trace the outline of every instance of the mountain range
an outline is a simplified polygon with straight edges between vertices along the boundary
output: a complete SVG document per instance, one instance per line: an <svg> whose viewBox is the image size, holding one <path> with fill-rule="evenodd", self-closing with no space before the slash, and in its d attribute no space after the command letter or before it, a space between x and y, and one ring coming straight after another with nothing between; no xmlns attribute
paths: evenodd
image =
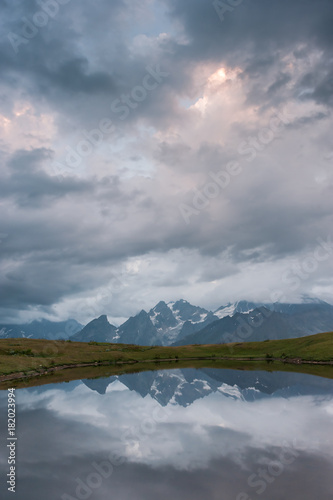
<svg viewBox="0 0 333 500"><path fill-rule="evenodd" d="M148 312L142 310L136 315L130 318L117 328L109 323L106 316L103 315L89 323L79 332L72 337L72 341L86 341L95 340L107 342L124 343L144 345L170 345L177 341L186 338L186 336L197 332L214 321L218 320L218 316L215 316L212 312L200 307L195 306L184 300L180 300L166 304L163 300Z"/></svg>
<svg viewBox="0 0 333 500"><path fill-rule="evenodd" d="M266 303L268 304L242 301L220 307L214 312L192 305L184 300L166 303L161 301L148 312L142 310L137 315L130 318L118 328L110 324L105 315L92 321L71 338L76 341L87 341L91 340L120 343L129 343L143 345L171 345L208 344L292 338L333 330L333 306L325 302L315 299L307 300L301 304Z"/></svg>
<svg viewBox="0 0 333 500"><path fill-rule="evenodd" d="M241 301L222 306L213 312L191 304L184 299L168 303L161 301L147 312L142 310L119 326L110 324L105 314L83 326L75 320L55 323L45 320L37 321L24 325L0 325L0 338L26 337L30 338L65 339L69 338L73 341L87 342L91 341L136 344L141 345L166 345L209 344L291 338L299 337L333 330L333 306L321 300L308 298L301 303L264 303Z"/></svg>
<svg viewBox="0 0 333 500"><path fill-rule="evenodd" d="M44 319L36 320L30 323L15 325L17 324L0 324L0 339L13 338L32 338L56 340L57 339L68 339L78 332L82 330L83 326L74 319L70 319L66 321L58 322L54 322Z"/></svg>

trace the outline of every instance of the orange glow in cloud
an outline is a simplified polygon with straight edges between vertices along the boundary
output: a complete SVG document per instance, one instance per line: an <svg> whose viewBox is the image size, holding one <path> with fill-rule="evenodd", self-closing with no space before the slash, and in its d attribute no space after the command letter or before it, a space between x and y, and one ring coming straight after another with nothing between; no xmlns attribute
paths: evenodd
<svg viewBox="0 0 333 500"><path fill-rule="evenodd" d="M0 126L7 127L11 123L10 119L9 119L2 115L0 115Z"/></svg>
<svg viewBox="0 0 333 500"><path fill-rule="evenodd" d="M214 72L208 79L208 83L213 84L219 84L224 82L227 78L227 76L225 68L221 68Z"/></svg>

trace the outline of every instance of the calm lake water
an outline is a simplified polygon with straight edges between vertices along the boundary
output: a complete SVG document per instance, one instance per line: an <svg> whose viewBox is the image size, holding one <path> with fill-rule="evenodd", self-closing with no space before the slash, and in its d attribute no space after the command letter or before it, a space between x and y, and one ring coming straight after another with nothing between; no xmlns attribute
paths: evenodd
<svg viewBox="0 0 333 500"><path fill-rule="evenodd" d="M71 500L75 499L116 500L256 500L331 500L333 496L332 468L333 464L333 380L307 375L278 372L221 370L216 369L184 369L151 372L100 379L78 381L17 390L17 485L15 494L7 492L6 475L8 471L6 446L7 426L7 391L0 392L2 445L0 498L15 498L21 500Z"/></svg>

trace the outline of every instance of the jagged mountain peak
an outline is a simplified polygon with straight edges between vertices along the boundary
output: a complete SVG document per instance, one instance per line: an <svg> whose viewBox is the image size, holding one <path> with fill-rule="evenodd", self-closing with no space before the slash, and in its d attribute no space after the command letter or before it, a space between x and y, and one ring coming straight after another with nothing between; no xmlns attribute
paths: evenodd
<svg viewBox="0 0 333 500"><path fill-rule="evenodd" d="M168 306L165 301L161 300L162 301L159 301L153 309L161 309L161 308L163 309L168 307Z"/></svg>
<svg viewBox="0 0 333 500"><path fill-rule="evenodd" d="M96 319L92 321L94 321L102 323L106 323L110 324L106 315L104 315L106 314L102 315Z"/></svg>
<svg viewBox="0 0 333 500"><path fill-rule="evenodd" d="M170 302L169 301L168 306L172 308L170 309L177 310L187 306L188 305L192 307L197 307L195 306L194 306L190 303L187 301L183 299L178 299L178 300L174 302Z"/></svg>
<svg viewBox="0 0 333 500"><path fill-rule="evenodd" d="M231 316L231 317L237 313L242 313L246 314L249 313L255 309L263 306L266 304L248 301L244 300L240 300L232 303L229 303L218 308L214 313L219 319L221 319L227 316Z"/></svg>
<svg viewBox="0 0 333 500"><path fill-rule="evenodd" d="M131 317L117 329L113 338L113 342L122 343L144 345L161 345L162 343L161 336L151 320L150 315L146 311L142 310L136 315Z"/></svg>
<svg viewBox="0 0 333 500"><path fill-rule="evenodd" d="M142 318L146 318L148 315L148 313L143 309L141 309L139 313L135 316Z"/></svg>
<svg viewBox="0 0 333 500"><path fill-rule="evenodd" d="M206 315L210 312L200 306L195 306L183 299L180 299L173 303L171 302L168 304L174 314L176 318L178 318L184 322L188 320L196 322L197 321L203 321L204 319L203 315Z"/></svg>
<svg viewBox="0 0 333 500"><path fill-rule="evenodd" d="M168 305L164 301L160 301L157 305L150 310L148 314L153 324L162 335L169 329L177 326L177 321L172 311Z"/></svg>
<svg viewBox="0 0 333 500"><path fill-rule="evenodd" d="M171 310L175 311L180 309L187 305L191 305L189 302L183 299L178 299L175 301L171 301L167 303L167 305Z"/></svg>
<svg viewBox="0 0 333 500"><path fill-rule="evenodd" d="M172 311L170 307L163 301L159 301L153 308L151 308L148 314L151 316L158 314L168 314L166 315L172 314Z"/></svg>
<svg viewBox="0 0 333 500"><path fill-rule="evenodd" d="M102 315L95 319L90 322L79 332L75 334L72 338L72 340L77 341L82 341L87 342L91 341L108 342L112 342L113 337L116 330L115 326L109 323L106 315Z"/></svg>
<svg viewBox="0 0 333 500"><path fill-rule="evenodd" d="M186 304L190 304L187 300L183 299L179 299L174 303L178 305Z"/></svg>

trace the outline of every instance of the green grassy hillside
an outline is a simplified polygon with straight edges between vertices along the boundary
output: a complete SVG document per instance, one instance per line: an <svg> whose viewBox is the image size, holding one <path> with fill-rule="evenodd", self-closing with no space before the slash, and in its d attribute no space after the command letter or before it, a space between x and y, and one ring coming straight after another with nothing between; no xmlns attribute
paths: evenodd
<svg viewBox="0 0 333 500"><path fill-rule="evenodd" d="M200 345L173 347L126 345L90 342L90 343L25 339L10 339L0 340L0 381L7 380L13 373L17 377L40 375L69 368L84 368L95 364L101 365L122 367L139 363L143 366L148 363L161 363L197 360L206 362L210 360L251 361L265 361L269 363L275 361L294 364L307 363L325 363L333 366L333 332L329 332L295 339L265 341L263 342L238 343L219 345Z"/></svg>

